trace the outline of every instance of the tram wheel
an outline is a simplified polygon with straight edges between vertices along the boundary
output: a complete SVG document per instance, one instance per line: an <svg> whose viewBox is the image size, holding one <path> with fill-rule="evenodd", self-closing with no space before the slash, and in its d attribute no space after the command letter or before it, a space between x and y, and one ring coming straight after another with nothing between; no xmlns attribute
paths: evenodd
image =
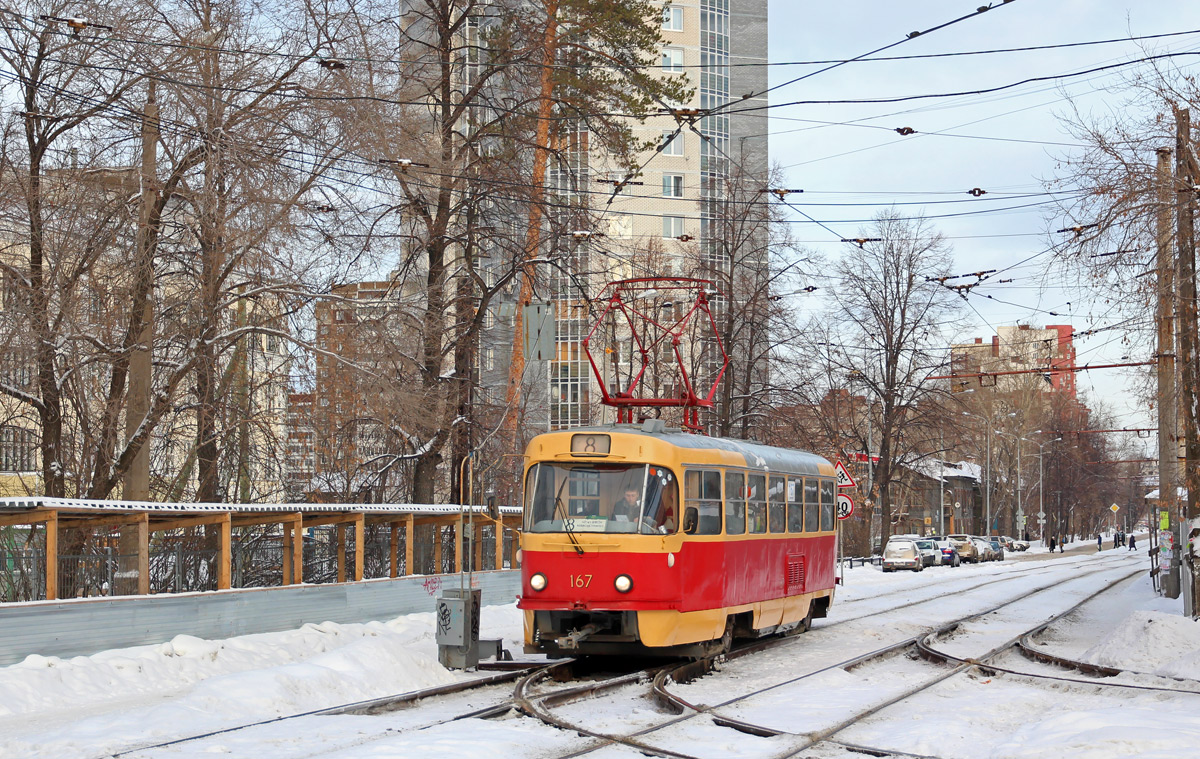
<svg viewBox="0 0 1200 759"><path fill-rule="evenodd" d="M810 601L808 611L805 617L801 622L798 628L799 632L804 633L811 630L814 617L815 605L814 603Z"/></svg>
<svg viewBox="0 0 1200 759"><path fill-rule="evenodd" d="M720 640L720 653L725 654L729 652L732 648L734 639L734 618L731 616L727 618L725 629Z"/></svg>

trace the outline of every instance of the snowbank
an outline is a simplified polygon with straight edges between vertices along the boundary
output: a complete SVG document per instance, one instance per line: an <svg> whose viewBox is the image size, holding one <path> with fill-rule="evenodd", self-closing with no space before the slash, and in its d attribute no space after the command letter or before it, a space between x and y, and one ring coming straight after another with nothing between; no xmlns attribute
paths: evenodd
<svg viewBox="0 0 1200 759"><path fill-rule="evenodd" d="M1108 636L1085 652L1081 660L1089 663L1173 677L1181 677L1200 680L1200 623L1180 616L1154 611L1136 611L1127 616Z"/></svg>

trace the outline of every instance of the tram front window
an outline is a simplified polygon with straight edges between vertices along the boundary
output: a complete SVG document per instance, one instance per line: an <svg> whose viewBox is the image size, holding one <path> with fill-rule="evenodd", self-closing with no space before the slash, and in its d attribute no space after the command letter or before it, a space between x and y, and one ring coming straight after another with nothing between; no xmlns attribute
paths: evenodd
<svg viewBox="0 0 1200 759"><path fill-rule="evenodd" d="M675 532L678 524L678 485L676 477L666 468L654 465L549 463L543 462L530 467L525 484L525 530L529 532L591 532L661 534Z"/></svg>

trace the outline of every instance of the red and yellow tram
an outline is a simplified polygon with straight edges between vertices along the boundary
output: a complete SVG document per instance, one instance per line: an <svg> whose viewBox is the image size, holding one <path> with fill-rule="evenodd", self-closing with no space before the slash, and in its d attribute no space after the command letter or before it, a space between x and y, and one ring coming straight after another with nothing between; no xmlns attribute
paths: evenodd
<svg viewBox="0 0 1200 759"><path fill-rule="evenodd" d="M701 656L727 649L734 638L806 630L813 617L824 617L834 597L836 566L835 471L829 461L810 453L688 433L652 420L640 425L625 424L548 433L533 438L526 451L523 533L521 537L522 594L518 606L524 610L526 651L555 655L622 654Z"/></svg>

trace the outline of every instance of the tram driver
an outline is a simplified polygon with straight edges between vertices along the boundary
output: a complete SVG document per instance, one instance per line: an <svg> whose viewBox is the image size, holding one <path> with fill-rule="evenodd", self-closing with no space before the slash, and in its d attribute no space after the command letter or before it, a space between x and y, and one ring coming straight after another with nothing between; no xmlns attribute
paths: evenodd
<svg viewBox="0 0 1200 759"><path fill-rule="evenodd" d="M623 497L614 504L611 517L613 521L626 521L635 523L639 520L641 511L640 494L639 489L631 486L625 489Z"/></svg>

